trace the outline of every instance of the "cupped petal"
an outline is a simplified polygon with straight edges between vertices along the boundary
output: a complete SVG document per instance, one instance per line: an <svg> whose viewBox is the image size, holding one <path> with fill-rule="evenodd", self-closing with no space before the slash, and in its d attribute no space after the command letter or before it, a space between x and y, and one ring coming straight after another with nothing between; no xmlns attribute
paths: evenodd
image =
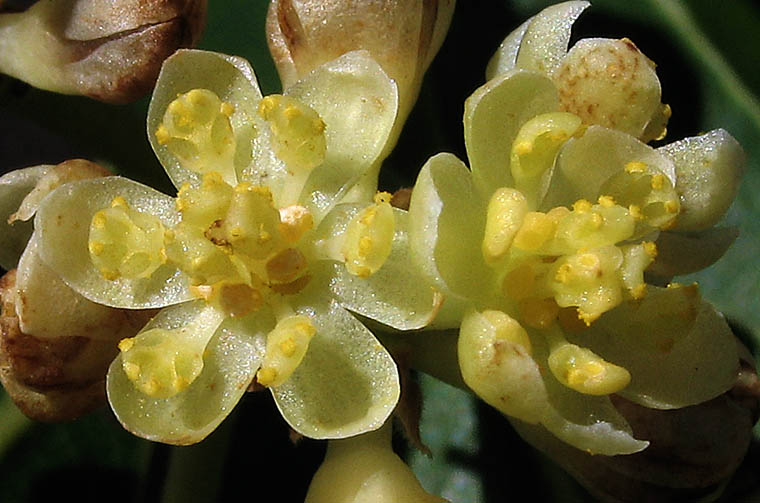
<svg viewBox="0 0 760 503"><path fill-rule="evenodd" d="M723 216L730 206L737 194L744 170L745 154L740 144L726 130L718 129L699 136L687 138L661 147L657 151L670 159L676 167L676 188L681 200L681 211L673 229L681 231L700 231L715 225Z"/></svg>
<svg viewBox="0 0 760 503"><path fill-rule="evenodd" d="M650 408L665 409L681 408L706 401L726 392L734 385L739 368L739 359L735 339L723 316L708 303L700 299L695 286L678 288L660 289L650 286L650 292L643 301L625 303L600 318L586 331L577 334L574 338L604 357L626 368L631 373L631 383L618 394L625 398Z"/></svg>
<svg viewBox="0 0 760 503"><path fill-rule="evenodd" d="M521 40L516 62L516 67L537 71L546 75L552 75L559 66L567 51L570 38L572 25L584 10L591 4L585 1L569 1L548 7L533 17L531 22Z"/></svg>
<svg viewBox="0 0 760 503"><path fill-rule="evenodd" d="M513 185L509 164L513 141L523 124L537 115L559 110L559 103L556 88L549 78L537 73L523 70L513 70L494 78L475 91L465 102L464 123L464 133L465 143L476 187L487 199L496 188Z"/></svg>
<svg viewBox="0 0 760 503"><path fill-rule="evenodd" d="M494 54L489 61L486 68L486 80L488 81L515 68L518 54L524 35L535 17L531 17L510 33L501 43Z"/></svg>
<svg viewBox="0 0 760 503"><path fill-rule="evenodd" d="M265 349L265 337L272 324L271 316L254 316L238 320L223 320L207 315L207 322L202 327L202 331L210 331L214 334L203 353L203 370L186 389L168 398L154 398L138 390L124 371L123 356L117 357L110 367L107 379L108 400L118 419L126 429L136 435L149 440L178 445L188 445L201 441L217 427L231 411L250 385L262 360ZM170 330L180 328L203 316L205 311L212 308L199 301L174 306L161 311L142 331L158 328Z"/></svg>
<svg viewBox="0 0 760 503"><path fill-rule="evenodd" d="M106 279L92 261L89 249L89 231L93 217L98 211L111 206L113 200L120 196L135 210L153 215L166 227L172 228L180 220L173 199L149 187L121 177L106 177L63 185L50 194L40 206L35 219L35 228L40 232L39 254L46 264L56 271L69 286L85 297L95 302L113 307L141 309L162 307L191 299L185 275L176 268L167 264L161 265L149 277L132 279L123 277L113 280Z"/></svg>
<svg viewBox="0 0 760 503"><path fill-rule="evenodd" d="M180 188L185 182L200 183L200 175L182 166L182 162L171 152L168 146L160 143L156 134L164 119L164 115L170 103L180 95L194 89L208 89L217 95L222 102L230 104L234 109L229 118L236 139L236 154L234 160L235 171L239 174L251 164L255 130L253 126L258 117L257 106L262 96L253 70L247 61L241 58L207 51L185 49L178 51L164 62L148 109L147 129L149 140L157 156L176 188Z"/></svg>
<svg viewBox="0 0 760 503"><path fill-rule="evenodd" d="M475 189L470 172L464 164L452 154L439 154L429 159L422 169L413 190L409 212L409 239L412 261L433 286L449 298L487 299L497 288L494 276L485 263L481 250L485 227L485 203Z"/></svg>
<svg viewBox="0 0 760 503"><path fill-rule="evenodd" d="M379 270L365 278L349 273L343 262L330 260L317 262L333 293L342 306L351 311L399 330L410 330L425 327L434 319L441 304L442 298L412 264L408 243L408 213L402 210L393 209L395 228L391 252ZM340 236L345 233L346 227L354 216L361 211L363 206L359 204L342 204L335 207L323 221L317 230L316 239L327 241L333 236Z"/></svg>
<svg viewBox="0 0 760 503"><path fill-rule="evenodd" d="M394 361L372 333L334 300L326 301L320 288L310 288L299 296L303 303L298 309L299 314L309 315L316 329L316 334L311 341L304 359L285 383L271 389L277 405L285 420L298 432L310 438L323 439L348 437L379 428L393 411L400 393L398 372Z"/></svg>
<svg viewBox="0 0 760 503"><path fill-rule="evenodd" d="M15 221L9 224L9 219L19 208L25 198L35 187L40 179L55 166L52 165L41 165L12 171L0 177L0 267L7 270L15 268L33 232L33 223L29 221Z"/></svg>
<svg viewBox="0 0 760 503"><path fill-rule="evenodd" d="M600 126L590 126L582 136L568 140L562 148L557 159L552 180L543 203L544 209L562 205L569 205L580 199L596 201L605 182L615 175L624 171L629 163L641 163L656 173L664 174L672 185L676 184L675 166L672 161L648 145L625 133Z"/></svg>
<svg viewBox="0 0 760 503"><path fill-rule="evenodd" d="M364 176L375 191L378 165L392 146L388 141L397 115L398 105L398 91L395 83L371 57L367 51L352 51L319 67L287 89L285 94L295 98L314 109L324 122L327 151L324 164L314 169L301 196L301 201L309 204L318 220L354 185Z"/></svg>
<svg viewBox="0 0 760 503"><path fill-rule="evenodd" d="M702 270L719 260L735 241L739 234L738 227L715 227L698 232L686 233L666 231L660 233L656 240L657 254L655 260L646 270L647 275L663 278L667 280L675 276L688 274Z"/></svg>

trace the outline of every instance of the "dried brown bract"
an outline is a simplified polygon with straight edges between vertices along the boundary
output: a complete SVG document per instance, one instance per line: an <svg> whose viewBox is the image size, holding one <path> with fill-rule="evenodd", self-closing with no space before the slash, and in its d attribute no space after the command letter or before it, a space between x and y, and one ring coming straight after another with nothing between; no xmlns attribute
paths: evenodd
<svg viewBox="0 0 760 503"><path fill-rule="evenodd" d="M163 61L178 48L192 46L198 39L205 24L206 0L55 0L36 3L22 12L7 13L17 2L11 2L7 8L2 9L6 2L0 5L0 71L25 81L36 87L65 94L80 94L111 103L123 103L135 100L148 92L154 84Z"/></svg>

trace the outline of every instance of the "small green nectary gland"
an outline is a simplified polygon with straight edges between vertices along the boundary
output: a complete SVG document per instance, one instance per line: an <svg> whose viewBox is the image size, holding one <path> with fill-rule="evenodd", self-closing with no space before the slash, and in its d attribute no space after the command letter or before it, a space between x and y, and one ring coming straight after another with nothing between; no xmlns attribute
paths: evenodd
<svg viewBox="0 0 760 503"><path fill-rule="evenodd" d="M235 137L229 118L234 112L234 107L230 103L222 102L216 94L206 89L195 89L181 95L169 104L161 124L155 132L159 144L166 146L173 155L177 157L183 168L199 174L215 171L222 174L223 178L230 182L235 180L234 162L235 150Z"/></svg>
<svg viewBox="0 0 760 503"><path fill-rule="evenodd" d="M317 113L312 108L289 96L279 95L270 95L260 101L258 110L261 117L268 122L272 133L272 144L275 154L291 169L301 169L310 170L322 163L326 154L325 124Z"/></svg>
<svg viewBox="0 0 760 503"><path fill-rule="evenodd" d="M156 216L130 209L123 197L115 197L110 207L99 211L91 219L88 245L90 256L95 266L106 279L115 280L121 277L130 279L147 278L167 260L164 248L164 228Z"/></svg>
<svg viewBox="0 0 760 503"><path fill-rule="evenodd" d="M605 395L617 392L626 387L630 381L630 373L624 368L608 362L598 356L588 349L577 346L573 344L564 343L551 351L548 359L549 367L556 378L564 385L581 393L592 395Z"/></svg>
<svg viewBox="0 0 760 503"><path fill-rule="evenodd" d="M263 362L256 376L259 384L268 387L275 387L285 382L296 369L305 356L310 341L317 331L308 316L300 315L293 315L280 320L274 329L267 336L266 349Z"/></svg>
<svg viewBox="0 0 760 503"><path fill-rule="evenodd" d="M378 193L375 197L375 203L361 210L349 223L346 229L342 250L347 270L352 274L364 278L369 277L382 267L391 252L395 226L395 219L390 202L390 193Z"/></svg>

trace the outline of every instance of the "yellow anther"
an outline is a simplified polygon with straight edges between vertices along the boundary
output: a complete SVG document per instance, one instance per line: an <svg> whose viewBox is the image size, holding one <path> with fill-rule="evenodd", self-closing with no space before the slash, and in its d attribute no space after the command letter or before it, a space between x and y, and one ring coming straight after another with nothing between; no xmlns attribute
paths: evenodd
<svg viewBox="0 0 760 503"><path fill-rule="evenodd" d="M222 102L220 108L220 112L224 115L228 117L230 117L234 114L235 110L235 106L230 103L226 102Z"/></svg>
<svg viewBox="0 0 760 503"><path fill-rule="evenodd" d="M642 243L645 252L649 257L654 258L657 256L657 247L655 243L653 242L648 241Z"/></svg>
<svg viewBox="0 0 760 503"><path fill-rule="evenodd" d="M577 212L581 213L586 212L591 210L593 206L590 202L584 199L579 199L572 205L572 209Z"/></svg>
<svg viewBox="0 0 760 503"><path fill-rule="evenodd" d="M157 140L160 145L165 145L169 143L171 136L169 132L165 126L161 125L156 129L155 134Z"/></svg>
<svg viewBox="0 0 760 503"><path fill-rule="evenodd" d="M628 210L631 216L636 220L640 220L644 218L644 217L641 211L641 207L637 205L633 204L629 205Z"/></svg>
<svg viewBox="0 0 760 503"><path fill-rule="evenodd" d="M352 274L364 278L375 273L385 262L391 252L395 229L395 220L393 209L388 202L379 202L366 207L351 219L346 228L342 250L347 270Z"/></svg>
<svg viewBox="0 0 760 503"><path fill-rule="evenodd" d="M376 204L389 203L391 202L392 196L393 195L388 192L387 192L382 191L378 192L374 195L373 200Z"/></svg>
<svg viewBox="0 0 760 503"><path fill-rule="evenodd" d="M134 381L138 379L141 371L141 369L139 365L129 362L124 362L123 367L125 373L130 380Z"/></svg>
<svg viewBox="0 0 760 503"><path fill-rule="evenodd" d="M297 349L297 346L295 342L292 338L288 338L280 343L280 349L286 357L292 357L295 353Z"/></svg>
<svg viewBox="0 0 760 503"><path fill-rule="evenodd" d="M634 299L639 300L645 297L647 292L647 286L645 283L641 283L630 290L630 294Z"/></svg>
<svg viewBox="0 0 760 503"><path fill-rule="evenodd" d="M665 210L669 213L671 214L675 214L679 212L680 208L680 206L678 202L674 200L669 200L664 203Z"/></svg>
<svg viewBox="0 0 760 503"><path fill-rule="evenodd" d="M118 344L118 349L123 352L125 352L129 350L133 347L134 343L134 337L130 337L132 338L125 338L121 340Z"/></svg>
<svg viewBox="0 0 760 503"><path fill-rule="evenodd" d="M258 112L261 117L266 120L270 119L274 111L279 105L282 97L279 95L271 95L263 98L259 103L258 108Z"/></svg>
<svg viewBox="0 0 760 503"><path fill-rule="evenodd" d="M605 208L610 208L616 205L613 197L608 195L601 195L603 196L599 196L598 201L599 205Z"/></svg>
<svg viewBox="0 0 760 503"><path fill-rule="evenodd" d="M636 174L645 173L648 171L648 167L646 163L639 161L633 161L626 163L624 168L627 173L632 174Z"/></svg>
<svg viewBox="0 0 760 503"><path fill-rule="evenodd" d="M261 367L257 372L256 376L257 382L263 386L267 387L271 386L276 379L278 374L276 370L272 368L268 368Z"/></svg>
<svg viewBox="0 0 760 503"><path fill-rule="evenodd" d="M115 196L111 202L111 207L114 208L121 208L128 209L129 207L124 197L120 196Z"/></svg>
<svg viewBox="0 0 760 503"><path fill-rule="evenodd" d="M578 258L579 263L590 270L595 271L600 268L600 259L595 254L589 253L584 253Z"/></svg>
<svg viewBox="0 0 760 503"><path fill-rule="evenodd" d="M266 230L264 224L260 222L259 226L258 237L258 241L260 244L264 244L271 240L273 238L272 237L271 233Z"/></svg>
<svg viewBox="0 0 760 503"><path fill-rule="evenodd" d="M570 282L573 276L573 270L571 264L567 263L563 263L557 270L555 274L555 280L561 283L566 284Z"/></svg>
<svg viewBox="0 0 760 503"><path fill-rule="evenodd" d="M293 105L289 105L284 108L283 114L288 121L293 120L299 117L301 114L300 110L295 106Z"/></svg>
<svg viewBox="0 0 760 503"><path fill-rule="evenodd" d="M662 190L665 185L666 177L662 174L657 174L651 177L651 188L654 190Z"/></svg>
<svg viewBox="0 0 760 503"><path fill-rule="evenodd" d="M556 230L556 222L547 214L536 212L530 212L525 215L522 224L514 238L513 246L521 250L528 251L533 251L537 250L553 237Z"/></svg>
<svg viewBox="0 0 760 503"><path fill-rule="evenodd" d="M513 150L517 155L526 155L532 152L534 143L530 141L522 141L514 143Z"/></svg>
<svg viewBox="0 0 760 503"><path fill-rule="evenodd" d="M267 344L262 366L257 375L258 382L264 386L278 386L287 380L300 364L307 351L311 338L315 335L316 329L307 316L301 315L293 315L280 320L275 327L267 336Z"/></svg>
<svg viewBox="0 0 760 503"><path fill-rule="evenodd" d="M101 213L99 212L93 217L92 222L92 226L97 229L101 229L105 228L107 222L106 217Z"/></svg>
<svg viewBox="0 0 760 503"><path fill-rule="evenodd" d="M581 393L592 395L605 395L618 392L630 383L630 373L624 368L608 362L604 360L589 350L573 344L564 343L551 351L548 359L549 367L557 379L566 386Z"/></svg>
<svg viewBox="0 0 760 503"><path fill-rule="evenodd" d="M104 243L96 241L90 241L88 244L89 252L94 255L101 255L103 252L105 247Z"/></svg>
<svg viewBox="0 0 760 503"><path fill-rule="evenodd" d="M312 169L323 162L326 151L326 140L324 134L325 125L315 110L291 96L273 95L260 100L258 112L268 122L271 133L271 142L275 155L287 165L289 169Z"/></svg>

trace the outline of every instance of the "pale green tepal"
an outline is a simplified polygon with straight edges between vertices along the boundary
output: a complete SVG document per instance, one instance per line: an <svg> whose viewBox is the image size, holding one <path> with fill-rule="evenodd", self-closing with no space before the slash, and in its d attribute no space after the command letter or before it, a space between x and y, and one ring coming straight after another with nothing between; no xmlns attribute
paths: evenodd
<svg viewBox="0 0 760 503"><path fill-rule="evenodd" d="M380 193L372 200L355 200L351 189L369 168L379 162L396 119L398 96L396 85L364 51L350 52L313 70L279 95L262 97L249 64L240 58L186 49L169 58L163 66L149 109L148 133L156 154L179 191L175 199L125 178L113 177L65 185L43 200L34 224L41 234L40 255L74 289L94 302L131 309L163 308L135 337L120 341L121 354L111 365L107 381L108 400L120 421L134 434L153 440L182 445L200 441L222 421L253 382L269 387L284 418L297 431L311 438L343 438L375 429L385 422L399 398L399 376L393 359L370 332L346 308L397 329L414 329L428 324L440 299L420 278L414 279L406 244L406 213L390 207L388 194Z"/></svg>
<svg viewBox="0 0 760 503"><path fill-rule="evenodd" d="M739 367L736 343L723 317L699 297L696 286L667 285L682 266L703 267L720 257L734 232L712 229L733 199L741 174L742 150L729 134L720 130L655 149L642 141L663 135L668 108L660 103L659 82L650 62L628 40L585 39L567 51L571 26L588 2L568 2L550 7L530 19L507 38L489 66L489 80L465 102L464 135L470 167L449 153L431 157L419 173L409 209L411 258L445 299L439 320L462 320L454 323L438 323L437 328L459 328L458 355L463 379L480 397L512 419L541 425L565 442L592 453L612 455L638 452L648 443L635 437L608 397L613 393L650 408L679 408L709 400L732 387ZM679 258L673 243L688 240L705 249L684 261ZM604 79L612 58L617 66L614 78ZM656 271L658 286L647 285L651 268ZM660 263L660 247L667 252Z"/></svg>

